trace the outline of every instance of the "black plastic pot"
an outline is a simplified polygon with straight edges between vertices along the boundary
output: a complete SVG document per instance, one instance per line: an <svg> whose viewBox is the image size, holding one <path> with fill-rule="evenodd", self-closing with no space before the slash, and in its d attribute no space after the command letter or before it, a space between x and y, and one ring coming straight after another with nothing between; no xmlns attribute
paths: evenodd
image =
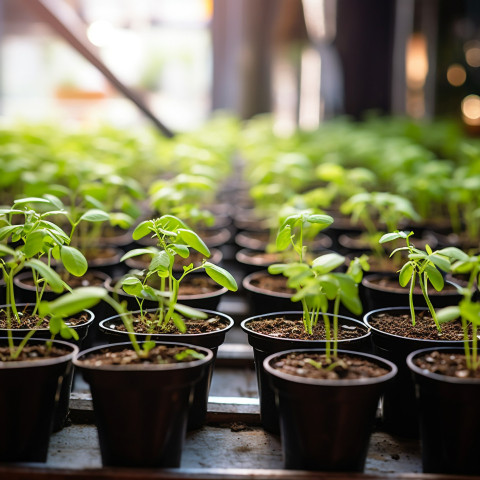
<svg viewBox="0 0 480 480"><path fill-rule="evenodd" d="M106 318L109 306L103 301L101 301L94 306L90 310L93 314L93 321L88 324L87 332L85 333L83 328L77 331L81 337L81 342L78 347L85 349L100 343L98 335L98 322L100 318ZM22 304L35 304L36 300L36 295L35 288L31 281L32 279L32 273L27 271L16 275L14 279L15 291L15 299ZM102 271L91 270L88 272L92 274L99 283L85 284L81 284L82 287L86 286L99 285L106 288L107 284L111 284L111 277ZM51 301L62 295L54 292L46 287L42 297L43 300Z"/></svg>
<svg viewBox="0 0 480 480"><path fill-rule="evenodd" d="M416 388L418 404L423 472L432 473L471 475L480 475L480 462L478 457L480 448L478 405L476 399L480 398L480 380L475 379L452 377L431 373L421 369L414 364L414 359L434 351L463 354L463 349L441 348L430 348L412 352L407 358L407 364L412 373Z"/></svg>
<svg viewBox="0 0 480 480"><path fill-rule="evenodd" d="M255 332L248 327L248 323L255 320L270 318L283 317L289 319L295 319L302 318L302 312L296 311L284 311L259 315L245 319L241 324L242 330L247 334L249 343L253 348L256 373L260 402L261 421L264 428L273 433L280 433L278 413L275 403L275 396L267 377L263 365L265 358L271 354L292 349L313 348L325 348L326 340L301 340L273 337ZM359 328L359 338L338 341L340 348L358 351L367 352L371 351L370 333L367 327L361 322L350 317L339 316L339 329L343 325Z"/></svg>
<svg viewBox="0 0 480 480"><path fill-rule="evenodd" d="M0 462L46 462L47 458L50 435L52 431L59 387L63 377L68 376L72 369L72 361L74 354L78 352L78 347L67 342L55 340L54 345L65 348L68 353L62 356L34 361L0 362L0 382L2 386L0 396L0 433ZM44 339L31 339L28 344L45 343ZM0 342L2 346L7 346L7 339L1 337ZM15 344L19 343L22 338L15 338Z"/></svg>
<svg viewBox="0 0 480 480"><path fill-rule="evenodd" d="M103 465L108 466L158 468L159 467L179 467L186 430L189 409L195 384L201 380L213 358L213 352L206 348L178 343L158 342L163 344L187 346L196 349L205 355L204 359L176 364L149 364L118 366L84 366L81 361L91 353L106 350L132 348L129 342L94 348L81 352L74 361L75 366L80 370L86 382L90 385Z"/></svg>
<svg viewBox="0 0 480 480"><path fill-rule="evenodd" d="M69 404L73 381L74 373L73 367L61 380L61 387L59 391L60 395L55 411L53 427L53 431L60 431L65 425L69 411ZM75 345L79 348L82 348L83 342L87 336L90 325L94 322L95 317L92 311L88 310L83 310L89 314L89 319L86 323L76 326L72 326L79 336L79 341L71 339L67 342ZM43 328L37 330L31 339L51 339L51 334L49 329ZM11 329L11 336L19 338L24 338L30 331L30 329ZM9 329L0 329L0 337L8 337ZM31 304L17 304L17 308L22 309ZM0 309L6 307L6 305L0 305Z"/></svg>
<svg viewBox="0 0 480 480"><path fill-rule="evenodd" d="M246 293L247 300L249 305L249 310L253 316L254 315L266 314L270 312L281 311L286 311L292 308L292 299L293 293L277 292L258 287L255 283L257 280L263 276L273 276L266 270L261 270L247 275L242 282L242 286Z"/></svg>
<svg viewBox="0 0 480 480"><path fill-rule="evenodd" d="M188 429L191 430L201 427L205 422L207 411L208 399L211 381L218 347L224 342L226 333L231 329L234 323L232 318L224 314L217 312L203 309L201 310L211 315L220 317L228 321L228 326L222 330L200 334L155 334L150 336L151 340L159 342L175 342L180 340L185 343L204 347L210 349L213 353L213 360L210 364L206 373L202 379L195 387L194 396L192 406L188 420ZM104 320L100 322L100 328L104 335L110 343L122 341L128 338L126 332L118 329L117 326L122 324L121 318L117 315ZM140 341L147 340L147 334L136 334L136 338ZM155 312L157 309L149 309L150 312Z"/></svg>
<svg viewBox="0 0 480 480"><path fill-rule="evenodd" d="M378 402L387 382L395 376L397 369L393 363L375 356L347 351L338 351L339 356L346 354L367 359L388 370L388 374L375 378L352 380L323 380L303 378L278 371L270 365L280 357L292 352L313 353L324 353L324 350L307 349L276 353L266 358L263 365L276 394L279 412L282 447L285 467L289 469L354 472L363 472L370 438L374 426Z"/></svg>
<svg viewBox="0 0 480 480"><path fill-rule="evenodd" d="M409 307L398 307L396 308L386 308L374 310L367 313L364 318L364 322L370 327L371 331L374 354L389 360L397 365L398 372L395 378L389 385L383 398L382 411L382 418L383 428L388 432L407 437L414 438L419 436L418 419L415 397L415 389L410 372L406 364L406 358L413 351L425 348L436 347L458 347L462 345L462 341L427 340L403 337L387 333L371 325L370 321L376 314L388 312L393 314L397 312L402 313L409 312ZM414 310L418 312L425 310L419 308Z"/></svg>
<svg viewBox="0 0 480 480"><path fill-rule="evenodd" d="M409 288L404 288L399 285L395 288L390 288L379 285L374 281L384 278L393 279L398 283L398 274L385 274L365 275L362 281L362 286L365 298L367 310L371 310L381 308L403 306L409 306ZM434 308L441 308L452 305L457 305L462 298L456 289L429 293L429 297ZM413 298L414 305L421 307L426 307L426 303L421 293L414 293ZM446 284L456 286L453 282L447 281Z"/></svg>

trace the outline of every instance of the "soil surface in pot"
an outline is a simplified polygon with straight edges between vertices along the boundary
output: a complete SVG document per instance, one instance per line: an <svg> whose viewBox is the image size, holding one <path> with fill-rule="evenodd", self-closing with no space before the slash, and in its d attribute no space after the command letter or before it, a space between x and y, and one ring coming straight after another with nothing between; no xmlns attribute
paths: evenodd
<svg viewBox="0 0 480 480"><path fill-rule="evenodd" d="M410 312L393 314L386 312L377 313L369 319L369 324L373 327L383 332L404 337L429 340L438 340L457 341L463 339L463 329L460 321L441 324L441 333L438 331L434 321L427 309L426 310L415 314L415 326L413 326Z"/></svg>
<svg viewBox="0 0 480 480"><path fill-rule="evenodd" d="M401 287L397 278L381 277L382 278L368 279L371 284L393 291L407 294L409 288ZM442 292L451 293L457 293L458 291L455 285L449 283L445 283ZM427 290L429 295L439 294L439 292L429 285ZM414 288L414 294L422 294L421 288L418 283Z"/></svg>
<svg viewBox="0 0 480 480"><path fill-rule="evenodd" d="M0 328L5 329L9 328L14 329L49 329L49 319L45 318L41 319L41 317L37 315L31 315L30 312L33 307L28 306L23 308L23 310L18 310L20 321L18 322L12 319L10 327L8 326L7 319L7 313L5 309L0 309ZM81 325L89 321L90 317L85 311L76 316L63 320L67 326L76 326Z"/></svg>
<svg viewBox="0 0 480 480"><path fill-rule="evenodd" d="M213 316L206 319L191 319L183 318L186 328L186 334L196 334L213 332L222 330L228 326L229 322L225 319ZM173 323L170 323L164 327L157 327L152 330L152 325L154 325L159 317L154 313L148 311L145 315L145 320L140 320L139 315L134 319L133 326L135 332L147 334L151 333L158 334L177 334L181 335L181 333ZM126 331L124 324L119 324L114 327L119 331Z"/></svg>
<svg viewBox="0 0 480 480"><path fill-rule="evenodd" d="M454 377L461 378L475 378L480 379L480 370L469 370L467 367L465 355L456 353L449 353L434 351L426 355L415 358L414 363L416 365L423 370L426 370L432 373Z"/></svg>
<svg viewBox="0 0 480 480"><path fill-rule="evenodd" d="M116 351L112 351L107 348L91 354L79 362L86 366L125 365L152 364L172 364L193 361L203 358L203 354L187 347L173 346L157 345L148 352L148 356L144 357L139 357L133 349L124 349Z"/></svg>
<svg viewBox="0 0 480 480"><path fill-rule="evenodd" d="M15 360L10 357L10 351L8 347L0 347L0 362L30 361L39 360L43 359L48 358L60 357L69 353L69 350L53 346L49 348L45 345L26 345L22 350L20 354Z"/></svg>
<svg viewBox="0 0 480 480"><path fill-rule="evenodd" d="M252 278L251 284L256 287L262 290L291 295L295 294L295 290L287 287L287 283L288 279L286 277L279 275L275 276L275 275L264 274L266 275L260 275L253 279Z"/></svg>
<svg viewBox="0 0 480 480"><path fill-rule="evenodd" d="M98 259L107 260L115 258L118 254L118 250L108 247L102 247L104 248L96 247L89 247L84 253L85 257L89 262Z"/></svg>
<svg viewBox="0 0 480 480"><path fill-rule="evenodd" d="M320 316L317 325L314 326L312 335L306 334L302 318L292 320L279 317L277 318L268 318L249 321L246 326L255 332L273 337L294 339L303 340L326 340L324 324ZM364 335L366 331L354 325L342 325L342 320L340 317L338 327L338 340L357 338ZM331 323L332 335L333 333L333 318L329 317Z"/></svg>
<svg viewBox="0 0 480 480"><path fill-rule="evenodd" d="M333 380L338 380L343 379L348 380L353 379L378 377L387 374L388 370L364 358L342 354L341 356L329 359L325 355L309 353L292 353L281 357L271 364L273 368L287 374L293 375L305 378Z"/></svg>

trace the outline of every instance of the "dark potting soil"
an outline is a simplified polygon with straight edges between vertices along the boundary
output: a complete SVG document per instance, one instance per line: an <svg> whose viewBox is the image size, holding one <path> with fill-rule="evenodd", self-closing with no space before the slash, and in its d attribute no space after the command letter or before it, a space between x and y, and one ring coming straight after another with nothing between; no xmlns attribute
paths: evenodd
<svg viewBox="0 0 480 480"><path fill-rule="evenodd" d="M252 279L251 284L256 287L265 291L285 294L292 295L295 293L295 290L287 287L287 278L282 276L269 275L261 275Z"/></svg>
<svg viewBox="0 0 480 480"><path fill-rule="evenodd" d="M100 248L92 247L87 249L84 253L85 257L87 261L91 261L99 259L113 259L118 255L118 251L116 249L107 247L105 248Z"/></svg>
<svg viewBox="0 0 480 480"><path fill-rule="evenodd" d="M402 287L400 285L397 278L383 277L368 280L373 284L383 288L402 293L408 293L408 288ZM455 293L458 291L455 285L449 283L445 283L442 292ZM429 285L428 290L428 295L434 295L439 293L434 288ZM414 294L423 294L418 283L414 288Z"/></svg>
<svg viewBox="0 0 480 480"><path fill-rule="evenodd" d="M246 326L255 332L273 337L294 339L303 340L325 340L326 338L324 325L321 316L317 324L313 328L312 336L305 332L303 321L300 317L296 320L292 320L279 317L274 319L267 318L263 319L249 321ZM342 319L339 319L338 330L338 340L357 338L365 334L365 330L353 325L342 325ZM330 316L331 326L331 333L333 336L333 320Z"/></svg>
<svg viewBox="0 0 480 480"><path fill-rule="evenodd" d="M369 320L370 325L383 332L404 337L419 339L457 341L463 339L463 329L460 321L441 324L441 334L438 330L433 319L428 311L423 311L415 314L415 326L412 325L412 321L409 310L408 313L399 313L394 315L384 312L376 314Z"/></svg>
<svg viewBox="0 0 480 480"><path fill-rule="evenodd" d="M447 353L435 351L421 357L417 357L414 361L415 365L424 370L428 370L429 372L459 378L476 378L480 379L480 370L469 370L467 367L465 355L454 353Z"/></svg>
<svg viewBox="0 0 480 480"><path fill-rule="evenodd" d="M192 350L186 347L174 346L157 345L148 352L148 356L144 357L139 357L133 349L125 349L113 351L106 348L91 354L87 357L81 360L82 364L88 366L115 365L128 365L151 364L173 364L197 360L203 358L203 354L196 352L201 357L195 357L189 352Z"/></svg>
<svg viewBox="0 0 480 480"><path fill-rule="evenodd" d="M321 354L305 353L291 353L277 359L272 365L272 367L284 373L305 378L335 380L346 379L344 380L378 377L387 374L388 370L364 358L347 355L342 355L328 360L326 356Z"/></svg>
<svg viewBox="0 0 480 480"><path fill-rule="evenodd" d="M171 322L163 328L155 325L159 317L154 313L149 313L144 314L144 320L141 320L139 315L134 320L133 327L136 333L150 334L154 333L161 334L177 334L181 335L181 333L172 322ZM213 317L205 319L184 319L187 334L196 334L213 332L221 330L227 327L229 323L226 320L219 317ZM124 324L118 324L115 328L120 331L126 331Z"/></svg>
<svg viewBox="0 0 480 480"><path fill-rule="evenodd" d="M45 345L26 345L22 350L19 356L13 361L10 357L10 351L8 347L0 347L0 362L29 361L37 360L41 360L46 358L59 357L68 354L70 350L59 348L53 345L50 349Z"/></svg>
<svg viewBox="0 0 480 480"><path fill-rule="evenodd" d="M0 309L0 328L7 329L5 328L18 329L49 329L49 319L47 318L41 319L41 317L37 315L31 315L30 313L33 307L27 306L18 310L19 317L20 317L18 322L12 319L10 327L8 327L7 318L7 313L5 309ZM81 313L76 316L63 320L67 325L72 327L80 325L87 322L90 316L86 313Z"/></svg>

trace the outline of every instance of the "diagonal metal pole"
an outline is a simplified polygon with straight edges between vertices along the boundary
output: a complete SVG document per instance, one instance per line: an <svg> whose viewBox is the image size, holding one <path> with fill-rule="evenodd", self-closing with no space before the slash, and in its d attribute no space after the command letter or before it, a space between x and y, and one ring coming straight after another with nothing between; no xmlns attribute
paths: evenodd
<svg viewBox="0 0 480 480"><path fill-rule="evenodd" d="M172 131L165 126L153 113L147 105L107 67L92 47L86 36L84 24L83 24L74 10L62 0L61 2L49 0L24 0L24 4L42 20L51 27L88 61L99 70L112 85L126 97L132 101L137 107L141 111L148 117L161 132L165 136L170 138L174 135Z"/></svg>

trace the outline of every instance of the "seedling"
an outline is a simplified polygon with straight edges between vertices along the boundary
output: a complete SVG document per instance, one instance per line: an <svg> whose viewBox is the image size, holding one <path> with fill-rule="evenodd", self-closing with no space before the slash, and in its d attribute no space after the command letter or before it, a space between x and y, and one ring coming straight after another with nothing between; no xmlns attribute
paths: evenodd
<svg viewBox="0 0 480 480"><path fill-rule="evenodd" d="M436 291L441 291L444 287L444 278L441 271L446 272L450 271L450 262L447 256L441 251L433 252L429 245L426 245L425 252L413 246L409 240L414 232L404 232L397 231L383 235L380 240L380 243L385 243L399 239L405 240L406 246L395 249L390 256L401 250L408 253L407 260L399 271L399 282L402 287L406 287L410 283L409 292L409 302L412 324L415 325L415 313L413 297L415 287L417 279L427 306L437 328L438 332L441 332L441 326L434 308L428 294L428 285L430 282Z"/></svg>
<svg viewBox="0 0 480 480"><path fill-rule="evenodd" d="M438 319L440 323L450 322L460 318L462 323L464 340L464 351L467 368L472 371L480 369L480 359L478 353L478 331L480 324L480 304L473 299L475 291L478 290L480 269L480 257L476 255L471 256L456 247L448 247L439 251L443 254L451 259L452 263L452 273L468 274L468 281L466 286L458 286L457 288L462 295L462 299L457 306L452 306L446 307L438 311ZM469 336L469 324L471 327L471 333Z"/></svg>
<svg viewBox="0 0 480 480"><path fill-rule="evenodd" d="M27 206L32 203L52 204L48 199L25 198L16 201L11 208L0 210L0 215L3 220L4 226L0 228L0 239L20 244L15 248L0 243L0 268L6 287L7 306L5 308L9 339L9 344L12 358L17 358L23 348L36 330L31 330L25 337L18 347L14 348L12 337L11 327L14 322L20 323L21 314L18 310L14 294L14 277L25 268L31 269L35 287L36 301L32 309L31 316L36 315L45 290L47 286L55 293L60 293L69 288L56 271L51 268L51 263L53 258L62 263L65 269L70 273L76 276L82 276L87 271L87 263L83 255L75 248L69 245L71 238L59 227L47 219L58 212L52 210L41 213ZM61 322L50 324L52 335L61 334L63 338L76 337L76 333ZM43 317L38 322L37 327L42 323Z"/></svg>
<svg viewBox="0 0 480 480"><path fill-rule="evenodd" d="M187 259L190 254L190 247L206 257L210 257L210 251L201 238L180 219L171 215L165 215L159 218L142 222L137 226L132 235L135 241L149 235L156 239L158 249L144 248L131 250L123 256L122 260L146 254L152 257L148 268L141 279L134 275L127 275L122 282L122 288L128 294L135 296L141 311L141 318L145 321L142 305L145 298L155 299L158 303L158 314L157 321L148 328L152 330L156 328L163 329L172 321L180 332L184 333L186 329L182 316L202 318L206 318L206 314L197 310L178 304L179 287L183 279L192 272L204 269L208 276L218 284L232 291L236 291L238 287L235 280L229 272L222 268L205 260L200 266L194 267L193 264L183 267L183 272L179 278L175 277L173 271L174 262L177 255ZM160 281L160 289L155 289L149 285L149 281L157 277Z"/></svg>
<svg viewBox="0 0 480 480"><path fill-rule="evenodd" d="M292 297L293 302L300 301L302 305L304 329L311 336L313 332L313 328L317 323L320 315L324 321L327 342L326 351L327 358L331 357L331 346L329 342L333 342L333 355L336 356L338 336L338 317L340 305L343 304L347 309L356 314L360 314L362 310L362 305L358 295L358 282L362 279L363 271L368 269L368 264L365 256L352 260L346 273L334 271L346 262L344 257L336 253L330 253L319 256L310 263L305 260L306 248L303 244L304 229L311 225L328 227L333 221L332 217L325 215L311 214L306 211L287 218L279 230L277 237L277 246L279 250L285 249L291 243L298 256L298 261L289 263L269 265L268 271L273 274L282 274L288 279L287 284L290 288L294 288L296 292ZM329 308L329 302L333 302L333 329L327 312Z"/></svg>

